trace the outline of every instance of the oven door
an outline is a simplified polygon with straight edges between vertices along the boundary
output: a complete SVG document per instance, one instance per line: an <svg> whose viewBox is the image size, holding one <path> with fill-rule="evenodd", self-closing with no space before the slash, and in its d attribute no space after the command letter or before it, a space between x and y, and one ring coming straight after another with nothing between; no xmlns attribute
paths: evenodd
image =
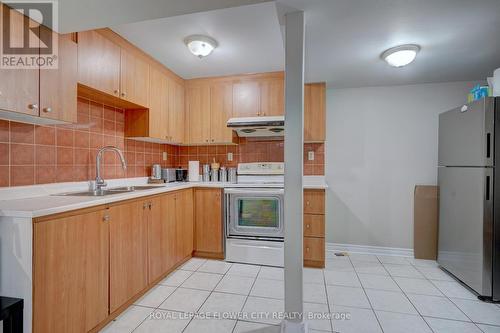
<svg viewBox="0 0 500 333"><path fill-rule="evenodd" d="M239 238L282 240L284 236L283 213L283 203L284 189L232 188L234 189L225 189L226 203L226 214L227 236Z"/></svg>

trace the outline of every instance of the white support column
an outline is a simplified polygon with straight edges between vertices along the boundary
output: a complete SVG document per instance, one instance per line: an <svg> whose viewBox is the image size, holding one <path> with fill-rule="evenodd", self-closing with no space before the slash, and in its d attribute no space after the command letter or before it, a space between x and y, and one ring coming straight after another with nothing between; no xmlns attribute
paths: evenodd
<svg viewBox="0 0 500 333"><path fill-rule="evenodd" d="M285 278L285 313L288 317L283 321L281 331L286 333L299 332L306 332L307 328L302 317L303 311L303 186L302 182L303 176L303 121L304 69L304 15L302 11L285 14L285 21L285 141L284 146L285 168L285 193L284 197L285 219L284 264Z"/></svg>

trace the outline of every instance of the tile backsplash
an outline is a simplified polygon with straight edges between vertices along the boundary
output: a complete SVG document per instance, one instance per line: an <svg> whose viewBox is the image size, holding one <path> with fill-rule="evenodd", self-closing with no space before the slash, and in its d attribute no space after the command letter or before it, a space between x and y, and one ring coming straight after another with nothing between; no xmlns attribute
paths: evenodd
<svg viewBox="0 0 500 333"><path fill-rule="evenodd" d="M104 179L128 177L142 177L150 175L151 164L160 164L164 167L187 167L189 160L199 160L201 164L210 163L214 158L222 165L229 167L236 166L239 162L284 161L284 140L263 140L256 141L240 137L238 145L182 146L142 142L124 138L124 110L78 98L78 119L77 124L65 125L40 126L0 120L0 187L89 180L95 179L95 159L98 149L106 145L113 145L123 150L128 166L124 172L116 154L109 152L104 153L102 171ZM304 144L304 175L324 175L324 144ZM309 151L314 151L315 159L309 162L307 156ZM163 152L167 152L167 161L162 160ZM228 160L228 152L233 154L232 162Z"/></svg>

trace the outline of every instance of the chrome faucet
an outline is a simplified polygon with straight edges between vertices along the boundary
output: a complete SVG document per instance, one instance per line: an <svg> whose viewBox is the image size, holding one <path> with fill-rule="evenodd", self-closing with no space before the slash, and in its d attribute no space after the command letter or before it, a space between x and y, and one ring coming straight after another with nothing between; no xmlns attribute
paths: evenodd
<svg viewBox="0 0 500 333"><path fill-rule="evenodd" d="M97 191L101 190L103 186L104 187L108 185L107 184L101 176L100 171L100 167L102 155L105 151L113 151L117 153L119 155L123 169L126 170L127 167L125 159L123 154L121 150L114 146L105 146L99 150L96 156L96 169L95 190Z"/></svg>

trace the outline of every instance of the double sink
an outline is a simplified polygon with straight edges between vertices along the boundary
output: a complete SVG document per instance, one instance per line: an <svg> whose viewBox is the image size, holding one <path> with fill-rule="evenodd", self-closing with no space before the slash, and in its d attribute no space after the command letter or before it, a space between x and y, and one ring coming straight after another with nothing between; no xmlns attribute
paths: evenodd
<svg viewBox="0 0 500 333"><path fill-rule="evenodd" d="M90 197L104 196L116 194L133 192L137 191L154 189L162 186L156 186L150 185L152 186L126 186L111 188L95 190L84 191L78 192L72 192L57 194L55 195L62 196L92 196Z"/></svg>

